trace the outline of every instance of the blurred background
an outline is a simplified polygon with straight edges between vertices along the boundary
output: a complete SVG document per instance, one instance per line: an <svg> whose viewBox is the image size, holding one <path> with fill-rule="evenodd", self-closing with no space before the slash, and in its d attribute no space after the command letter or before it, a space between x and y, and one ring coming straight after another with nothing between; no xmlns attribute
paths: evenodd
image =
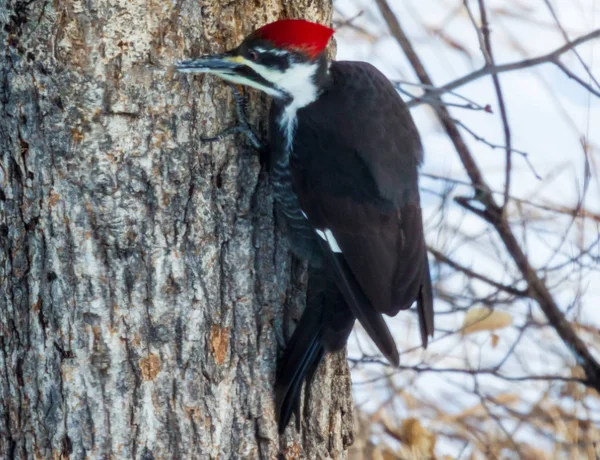
<svg viewBox="0 0 600 460"><path fill-rule="evenodd" d="M338 58L372 62L391 79L408 102L421 133L425 151L421 189L436 296L436 337L425 351L421 348L415 312L402 312L390 321L401 353L401 369L391 369L359 328L350 340L349 350L359 430L350 458L557 459L600 459L600 415L599 380L590 379L589 360L600 360L600 181L600 0L335 0ZM490 191L501 213L491 217L480 201L481 191ZM540 282L551 294L541 306ZM569 333L582 340L579 345L571 343ZM510 234L523 251L510 246ZM567 319L550 315L554 307Z"/></svg>

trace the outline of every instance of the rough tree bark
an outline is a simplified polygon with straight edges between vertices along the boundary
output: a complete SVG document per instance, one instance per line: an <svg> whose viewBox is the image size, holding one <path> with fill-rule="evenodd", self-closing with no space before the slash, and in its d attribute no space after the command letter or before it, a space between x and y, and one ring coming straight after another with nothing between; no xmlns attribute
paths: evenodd
<svg viewBox="0 0 600 460"><path fill-rule="evenodd" d="M290 256L284 237L278 232L266 171L255 154L242 148L241 139L206 145L199 138L233 122L231 91L213 78L176 76L167 69L175 60L231 47L256 26L281 17L302 17L326 22L331 14L330 0L280 0L225 2L217 0L148 2L139 0L87 1L0 1L0 101L0 455L4 458L262 458L343 458L351 437L351 402L348 371L343 355L327 359L314 385L310 404L303 404L308 421L298 434L291 428L281 440L277 434L272 393L277 357L303 307L305 268ZM257 127L267 108L266 99L252 92L253 124Z"/></svg>

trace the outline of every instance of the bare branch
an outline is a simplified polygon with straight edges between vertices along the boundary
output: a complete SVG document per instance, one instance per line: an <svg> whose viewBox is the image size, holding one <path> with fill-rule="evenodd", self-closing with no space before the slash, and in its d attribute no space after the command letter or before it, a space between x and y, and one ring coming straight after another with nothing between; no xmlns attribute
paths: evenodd
<svg viewBox="0 0 600 460"><path fill-rule="evenodd" d="M557 60L552 62L556 65L570 78L574 80L591 93L599 97L600 97L600 92L592 87L591 85L587 83L575 74L564 65L561 61L557 59Z"/></svg>
<svg viewBox="0 0 600 460"><path fill-rule="evenodd" d="M533 202L529 200L512 196L510 197L515 203L524 204L545 211L569 216L582 219L589 219L600 224L600 214L584 209L575 209L563 206L556 207ZM447 182L458 185L468 186L472 186L471 182L450 177L425 172L421 172L420 175L434 180ZM459 120L455 120L459 126L463 127L469 132L467 128L463 126ZM478 138L483 142L490 145L484 138ZM497 194L501 194L501 192L492 190L492 193ZM520 151L513 149L513 152L520 153L522 152ZM478 135L470 132L474 137ZM521 153L526 155L526 152Z"/></svg>
<svg viewBox="0 0 600 460"><path fill-rule="evenodd" d="M531 297L535 299L547 318L572 354L585 371L588 385L600 391L600 364L566 319L545 283L532 267L526 255L520 246L501 207L496 202L491 191L471 153L465 143L447 109L441 105L433 107L443 127L453 143L476 192L476 199L482 207L474 207L468 199L456 199L457 202L492 224L528 285ZM428 85L434 85L408 38L386 0L375 0L392 34L406 55L420 81ZM511 64L492 68L491 72L500 73L497 69L506 69L524 68L555 60L563 53L584 42L600 36L600 29L565 45L549 55L520 62L518 66L511 68ZM462 81L470 81L491 71L487 68L483 68L479 76ZM458 86L442 87L446 90L453 89Z"/></svg>

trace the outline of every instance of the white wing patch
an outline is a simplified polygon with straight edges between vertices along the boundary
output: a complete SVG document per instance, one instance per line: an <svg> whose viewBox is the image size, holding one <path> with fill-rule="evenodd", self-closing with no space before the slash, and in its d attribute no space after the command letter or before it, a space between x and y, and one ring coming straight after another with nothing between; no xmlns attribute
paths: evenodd
<svg viewBox="0 0 600 460"><path fill-rule="evenodd" d="M338 253L342 253L337 241L332 233L329 229L325 229L325 232L318 229L315 229L316 233L324 240L328 243L329 246L332 251ZM305 212L301 210L303 216L308 219L308 217Z"/></svg>
<svg viewBox="0 0 600 460"><path fill-rule="evenodd" d="M325 229L325 231L323 231L316 229L317 234L323 239L327 242L331 250L336 253L342 253L342 252L337 242L337 241L332 233L329 229Z"/></svg>

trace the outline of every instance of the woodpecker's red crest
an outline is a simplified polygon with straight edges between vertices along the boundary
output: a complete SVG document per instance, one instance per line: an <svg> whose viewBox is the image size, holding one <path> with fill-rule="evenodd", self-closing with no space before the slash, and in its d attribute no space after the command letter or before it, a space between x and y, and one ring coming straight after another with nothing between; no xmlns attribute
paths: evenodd
<svg viewBox="0 0 600 460"><path fill-rule="evenodd" d="M286 19L270 23L256 30L252 35L255 38L267 40L273 43L275 47L285 50L294 51L300 51L314 59L325 49L330 39L334 32L334 30L326 26L304 20L294 19Z"/></svg>

